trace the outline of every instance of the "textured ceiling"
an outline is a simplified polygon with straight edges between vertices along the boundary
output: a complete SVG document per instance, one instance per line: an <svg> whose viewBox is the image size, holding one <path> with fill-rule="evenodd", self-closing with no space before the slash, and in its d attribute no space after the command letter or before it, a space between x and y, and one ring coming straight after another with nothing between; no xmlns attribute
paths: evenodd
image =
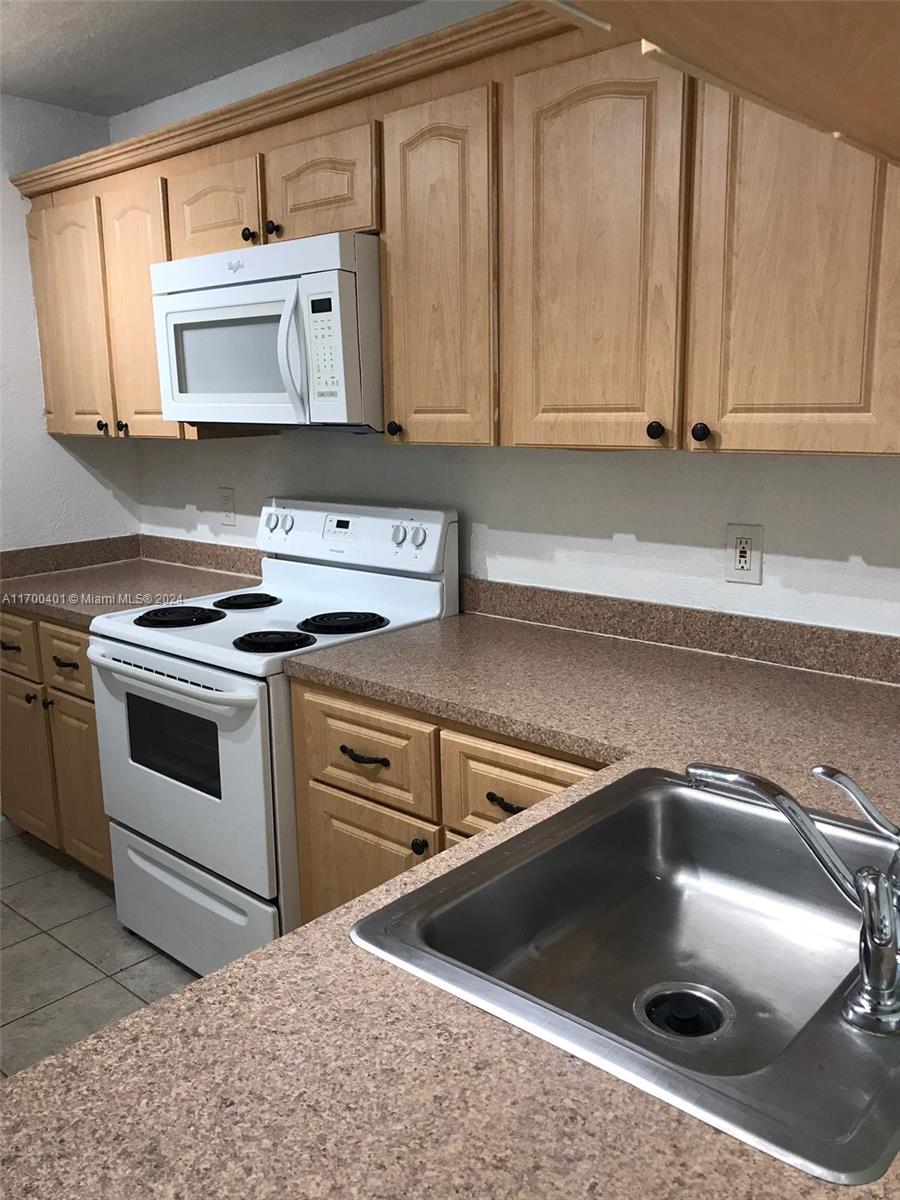
<svg viewBox="0 0 900 1200"><path fill-rule="evenodd" d="M2 0L0 7L0 89L5 93L101 115L114 115L283 52L410 6L415 0Z"/></svg>

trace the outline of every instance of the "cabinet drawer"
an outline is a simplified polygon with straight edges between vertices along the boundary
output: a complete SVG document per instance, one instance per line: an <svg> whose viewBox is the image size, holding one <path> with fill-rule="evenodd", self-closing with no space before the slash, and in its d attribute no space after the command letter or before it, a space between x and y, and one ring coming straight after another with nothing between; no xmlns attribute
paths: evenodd
<svg viewBox="0 0 900 1200"><path fill-rule="evenodd" d="M526 808L584 778L593 772L587 768L513 747L498 744L465 735L442 731L440 736L443 816L446 825L460 833L476 833L512 814L509 810Z"/></svg>
<svg viewBox="0 0 900 1200"><path fill-rule="evenodd" d="M469 835L464 835L456 833L446 827L442 827L442 848L446 850L469 840Z"/></svg>
<svg viewBox="0 0 900 1200"><path fill-rule="evenodd" d="M438 813L437 778L437 727L373 707L306 690L301 697L305 727L306 775L400 810L436 821ZM363 763L360 759L376 760Z"/></svg>
<svg viewBox="0 0 900 1200"><path fill-rule="evenodd" d="M37 635L37 623L30 619L3 612L0 616L0 665L4 670L21 677L37 682L42 681L40 658Z"/></svg>
<svg viewBox="0 0 900 1200"><path fill-rule="evenodd" d="M301 909L303 921L307 922L369 891L441 850L441 831L439 827L392 811L333 788L310 781L299 805L298 817L301 858Z"/></svg>
<svg viewBox="0 0 900 1200"><path fill-rule="evenodd" d="M83 699L93 700L91 668L87 659L88 635L70 629L41 622L39 629L39 638L44 681L49 685Z"/></svg>

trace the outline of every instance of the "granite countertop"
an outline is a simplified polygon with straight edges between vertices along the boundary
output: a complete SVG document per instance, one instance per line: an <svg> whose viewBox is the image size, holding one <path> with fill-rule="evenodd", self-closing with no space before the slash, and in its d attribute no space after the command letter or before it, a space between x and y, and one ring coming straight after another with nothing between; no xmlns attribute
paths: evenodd
<svg viewBox="0 0 900 1200"><path fill-rule="evenodd" d="M353 921L628 772L647 764L679 770L692 758L715 759L765 771L823 807L832 798L804 772L816 760L832 759L857 774L895 817L900 815L891 787L900 767L896 735L899 688L494 619L466 616L300 656L289 664L292 675L588 756L615 759L607 769L262 949L26 1071L4 1085L4 1180L9 1196L74 1200L330 1199L613 1200L822 1200L842 1194L865 1200L890 1200L900 1189L900 1163L880 1180L849 1193L794 1170L644 1093L351 945L348 935Z"/></svg>
<svg viewBox="0 0 900 1200"><path fill-rule="evenodd" d="M260 582L257 577L144 558L133 558L89 566L5 579L0 587L0 602L5 610L58 622L66 625L87 628L94 616L103 613L148 605L175 603L184 598L248 587Z"/></svg>

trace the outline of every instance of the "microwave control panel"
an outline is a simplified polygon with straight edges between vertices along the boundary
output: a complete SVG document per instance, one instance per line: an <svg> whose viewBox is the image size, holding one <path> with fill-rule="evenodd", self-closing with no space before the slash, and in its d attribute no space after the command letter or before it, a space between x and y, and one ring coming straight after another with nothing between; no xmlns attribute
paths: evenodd
<svg viewBox="0 0 900 1200"><path fill-rule="evenodd" d="M301 277L300 283L305 335L310 417L311 423L354 423L359 419L360 397L359 349L355 277L350 271L340 270L314 273Z"/></svg>
<svg viewBox="0 0 900 1200"><path fill-rule="evenodd" d="M338 400L341 394L341 360L339 327L336 322L334 297L330 295L310 296L309 304L310 356L312 377L311 384L318 400Z"/></svg>

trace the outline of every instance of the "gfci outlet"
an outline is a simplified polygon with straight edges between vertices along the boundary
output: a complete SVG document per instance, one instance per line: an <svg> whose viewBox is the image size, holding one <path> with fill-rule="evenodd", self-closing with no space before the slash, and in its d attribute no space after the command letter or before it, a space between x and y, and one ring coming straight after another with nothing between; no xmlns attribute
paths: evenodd
<svg viewBox="0 0 900 1200"><path fill-rule="evenodd" d="M731 582L753 584L762 584L763 532L763 527L759 525L750 525L728 524L727 529L725 552L725 580Z"/></svg>
<svg viewBox="0 0 900 1200"><path fill-rule="evenodd" d="M235 489L232 487L219 487L220 505L220 525L226 527L234 527L236 523L235 506Z"/></svg>

